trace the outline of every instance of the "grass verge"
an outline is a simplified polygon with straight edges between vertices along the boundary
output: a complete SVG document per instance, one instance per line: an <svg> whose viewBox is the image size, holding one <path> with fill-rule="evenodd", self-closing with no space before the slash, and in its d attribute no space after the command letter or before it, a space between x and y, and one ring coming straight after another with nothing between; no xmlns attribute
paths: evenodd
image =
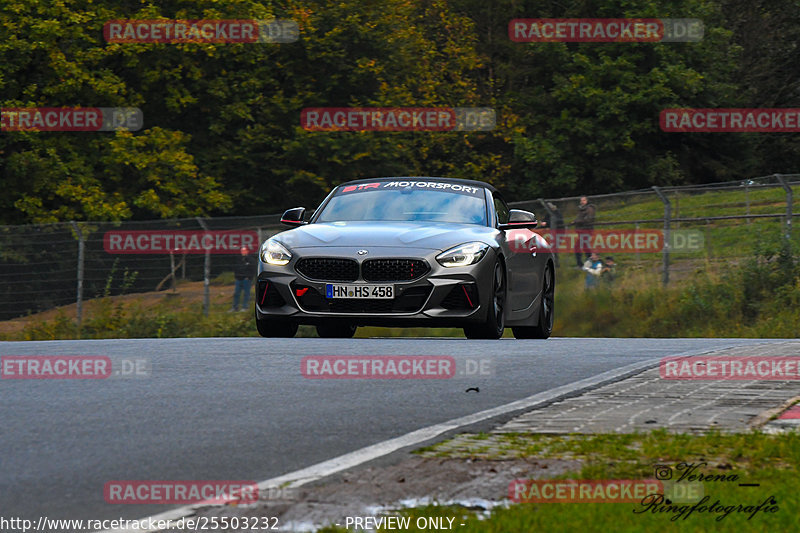
<svg viewBox="0 0 800 533"><path fill-rule="evenodd" d="M582 460L582 468L557 478L579 480L654 479L656 465L671 467L675 481L687 469L678 465L694 463L698 467L691 473L726 477L724 481L702 481L703 494L709 498L692 512L687 512L695 503L674 503L669 506L655 506L638 503L525 503L496 508L485 517L463 507L433 505L397 510L396 515L411 517L409 531L426 531L416 519L436 517L453 518L454 529L464 532L581 531L645 532L650 531L796 531L800 525L800 517L796 512L800 498L800 481L798 477L800 461L800 434L769 435L758 432L739 434L710 433L703 435L674 434L658 429L650 433L548 436L533 434L479 435L474 438L476 443L492 440L520 458L576 458ZM424 454L436 454L439 449L449 450L444 456L471 456L469 446L455 454L445 442L419 451ZM774 512L739 512L739 507L757 506L771 497L776 501ZM321 530L329 533L346 531L340 528L331 527ZM711 512L707 509L717 501L721 510ZM740 483L755 483L759 486L740 486Z"/></svg>

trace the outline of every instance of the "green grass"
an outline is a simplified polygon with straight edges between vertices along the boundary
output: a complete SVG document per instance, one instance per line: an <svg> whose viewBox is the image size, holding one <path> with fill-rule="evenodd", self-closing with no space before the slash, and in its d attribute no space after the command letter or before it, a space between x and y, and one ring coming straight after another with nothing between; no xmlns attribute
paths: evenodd
<svg viewBox="0 0 800 533"><path fill-rule="evenodd" d="M583 289L585 274L575 269L560 268L557 275L556 314L555 333L565 336L634 337L764 337L795 338L800 336L800 269L797 264L797 254L790 245L778 238L764 239L749 256L719 272L697 269L690 275L663 288L659 274L625 260L620 260L619 277L615 284L587 291Z"/></svg>
<svg viewBox="0 0 800 533"><path fill-rule="evenodd" d="M706 241L703 250L691 252L676 252L671 255L672 261L678 263L690 261L696 265L698 260L743 257L767 238L783 232L783 218L763 219L750 219L749 224L745 219L672 223L672 229L690 229L702 232ZM673 218L696 218L722 216L742 216L747 214L746 203L746 194L744 190L714 192L669 194ZM663 216L664 210L662 202L652 194L629 197L596 200L598 223L622 220L658 219ZM785 194L782 188L749 190L750 214L784 214L786 205ZM651 265L661 262L661 253L639 254L638 262ZM800 187L794 187L793 212L800 213ZM619 224L611 226L597 226L598 229L632 229L634 224ZM663 229L663 223L641 223L640 229ZM800 246L800 234L794 231L793 241ZM564 218L569 222L573 219L571 215Z"/></svg>
<svg viewBox="0 0 800 533"><path fill-rule="evenodd" d="M559 479L593 480L606 479L653 479L655 465L668 465L676 472L678 463L697 463L699 474L737 476L737 481L703 481L703 493L710 497L707 506L719 499L721 505L757 505L772 495L777 501L778 510L771 514L760 513L748 520L748 514L731 512L727 517L717 520L722 515L695 511L686 518L671 519L675 513L634 513L647 508L639 503L525 503L495 508L486 519L462 507L430 505L409 509L398 509L396 514L413 517L455 517L459 532L575 531L634 532L663 531L716 531L731 532L764 531L796 531L800 526L800 517L796 513L800 500L800 434L767 435L762 433L724 434L714 432L702 435L673 434L660 430L649 433L553 436L532 434L491 435L494 440L508 444L520 459L580 458L582 469L561 475ZM446 447L447 442L423 450L426 454ZM738 483L760 483L759 487L741 487ZM326 528L328 532L345 531L337 528ZM497 499L507 498L507 494L498 494ZM412 527L407 531L420 531L424 529Z"/></svg>
<svg viewBox="0 0 800 533"><path fill-rule="evenodd" d="M783 467L796 463L800 464L800 448L792 449L795 444L800 444L800 434L768 435L757 432L729 434L713 431L700 435L671 433L661 429L645 433L607 434L580 434L556 435L521 433L476 434L459 436L453 439L418 449L414 453L419 455L451 458L460 457L476 458L481 456L475 451L481 447L486 447L488 440L494 447L501 447L506 451L505 458L568 459L578 459L599 464L606 462L614 463L618 469L626 462L637 465L639 470L631 471L628 467L624 468L640 477L652 469L642 457L673 462L690 456L723 463L740 463L744 467L749 465Z"/></svg>
<svg viewBox="0 0 800 533"><path fill-rule="evenodd" d="M13 335L0 335L0 340L44 340L90 338L96 339L113 338L165 338L188 337L254 337L258 335L254 325L253 312L228 313L229 304L212 305L208 317L205 317L200 309L188 310L183 309L180 303L168 300L157 306L145 309L136 304L124 306L113 298L104 298L100 300L99 309L84 320L79 335L76 321L59 312L53 320L41 321L25 327L21 333ZM313 328L309 326L300 326L297 337L309 337L316 336Z"/></svg>
<svg viewBox="0 0 800 533"><path fill-rule="evenodd" d="M692 218L722 216L738 216L747 214L747 198L749 193L750 214L765 214L784 213L786 204L786 195L781 187L765 189L751 189L747 194L744 189L719 191L669 193L668 198L672 205L672 217L677 218ZM659 218L663 215L664 207L662 202L653 194L623 198L594 200L598 208L597 221L649 219ZM793 212L800 212L800 187L794 186L793 191Z"/></svg>

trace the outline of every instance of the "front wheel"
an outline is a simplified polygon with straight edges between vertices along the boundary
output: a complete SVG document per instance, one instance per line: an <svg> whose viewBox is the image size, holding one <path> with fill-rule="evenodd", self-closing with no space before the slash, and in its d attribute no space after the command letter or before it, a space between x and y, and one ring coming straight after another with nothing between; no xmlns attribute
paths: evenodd
<svg viewBox="0 0 800 533"><path fill-rule="evenodd" d="M464 327L465 336L470 339L498 339L503 336L504 330L505 302L506 298L505 272L502 264L498 258L495 265L493 279L492 300L492 304L487 313L487 318L485 323L476 325L472 325Z"/></svg>
<svg viewBox="0 0 800 533"><path fill-rule="evenodd" d="M555 281L552 266L548 265L545 269L539 315L537 324L534 326L512 327L513 335L518 339L547 339L551 335L554 323L554 301Z"/></svg>

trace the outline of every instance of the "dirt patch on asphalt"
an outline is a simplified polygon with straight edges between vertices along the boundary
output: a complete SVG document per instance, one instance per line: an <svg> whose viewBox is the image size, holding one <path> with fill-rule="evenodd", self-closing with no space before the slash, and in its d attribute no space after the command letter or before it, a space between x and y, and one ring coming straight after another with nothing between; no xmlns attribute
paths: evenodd
<svg viewBox="0 0 800 533"><path fill-rule="evenodd" d="M222 507L208 508L199 512L197 516L277 517L282 531L307 531L333 524L344 525L346 517L377 516L386 511L429 502L461 505L476 511L487 510L507 500L509 482L520 478L548 478L580 469L582 461L568 459L524 459L502 460L429 458L410 456L394 465L359 468L328 478L324 481L274 493L286 497L273 499L262 491L261 499L257 504L240 507Z"/></svg>

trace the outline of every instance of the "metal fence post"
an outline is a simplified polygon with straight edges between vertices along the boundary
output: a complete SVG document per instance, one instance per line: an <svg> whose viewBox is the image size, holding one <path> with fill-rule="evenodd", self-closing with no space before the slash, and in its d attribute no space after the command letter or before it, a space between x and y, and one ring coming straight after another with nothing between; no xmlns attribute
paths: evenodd
<svg viewBox="0 0 800 533"><path fill-rule="evenodd" d="M670 231L671 205L667 197L664 195L659 187L653 186L652 188L664 204L664 217L663 262L663 278L662 282L665 287L669 281L669 253Z"/></svg>
<svg viewBox="0 0 800 533"><path fill-rule="evenodd" d="M210 284L210 264L211 260L210 255L210 250L205 250L204 271L204 285L203 308L203 313L205 317L208 317L210 304L210 298L209 294ZM198 224L202 227L204 231L208 231L208 227L200 217L196 217Z"/></svg>
<svg viewBox="0 0 800 533"><path fill-rule="evenodd" d="M175 272L176 270L173 250L170 250L169 255L170 259L171 277L171 283L172 293L176 292L176 285Z"/></svg>
<svg viewBox="0 0 800 533"><path fill-rule="evenodd" d="M748 224L752 223L750 217L749 219L750 211L749 186L753 184L754 180L748 179L742 182L745 188L746 198L746 213L748 217L745 222Z"/></svg>
<svg viewBox="0 0 800 533"><path fill-rule="evenodd" d="M792 189L784 180L781 174L775 174L775 176L782 186L786 192L786 217L785 226L786 230L785 237L790 240L791 237L792 211L793 193Z"/></svg>
<svg viewBox="0 0 800 533"><path fill-rule="evenodd" d="M82 318L82 309L83 291L84 273L85 241L81 230L79 226L75 221L70 221L78 239L77 279L76 310L76 317L78 337L79 339L80 337Z"/></svg>

